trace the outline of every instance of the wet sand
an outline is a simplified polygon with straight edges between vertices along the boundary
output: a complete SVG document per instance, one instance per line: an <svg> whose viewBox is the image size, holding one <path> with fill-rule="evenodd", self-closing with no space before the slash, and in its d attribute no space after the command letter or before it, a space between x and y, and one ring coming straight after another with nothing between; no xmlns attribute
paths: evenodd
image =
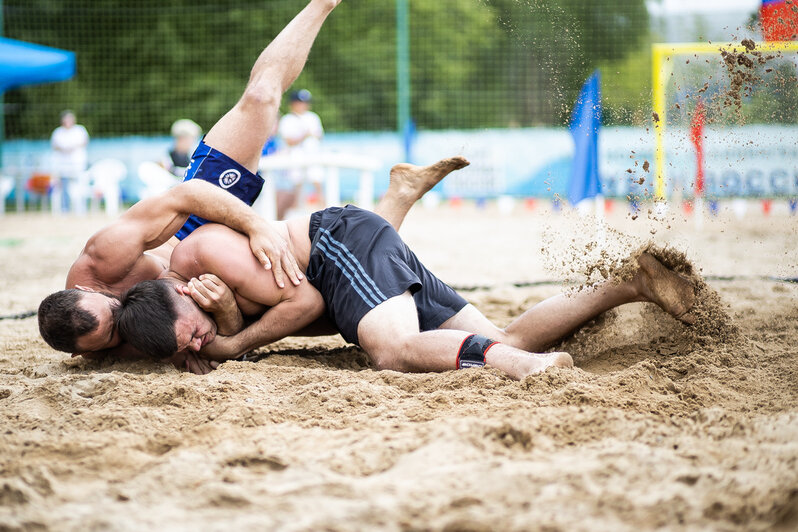
<svg viewBox="0 0 798 532"><path fill-rule="evenodd" d="M700 232L677 215L662 223L642 216L633 222L620 208L609 215L608 223L623 234L597 233L594 225L576 217L517 209L511 216L466 205L458 210L415 208L401 233L424 263L500 324L564 288L560 283L591 241L601 240L617 256L648 239L683 250L720 296L740 334L722 341L697 340L651 304L629 304L585 327L561 345L575 357L576 369L550 371L516 383L494 369L411 375L371 369L364 354L336 337L285 340L260 351L257 362L229 362L208 376L188 375L156 363L74 360L49 349L38 336L35 318L0 320L0 530L267 530L638 530L645 529L796 530L798 516L798 285L767 277L798 277L798 218L778 209L769 217L751 213L741 221L725 211L717 218L707 217ZM107 221L99 216L81 220L9 215L0 220L0 315L34 310L43 296L62 287L66 271L88 236Z"/></svg>

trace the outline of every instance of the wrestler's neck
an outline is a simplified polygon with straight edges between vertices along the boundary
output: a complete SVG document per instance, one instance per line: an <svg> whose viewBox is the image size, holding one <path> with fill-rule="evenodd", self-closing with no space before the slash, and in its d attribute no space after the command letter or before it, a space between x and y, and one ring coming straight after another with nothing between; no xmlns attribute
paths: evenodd
<svg viewBox="0 0 798 532"><path fill-rule="evenodd" d="M158 276L159 281L163 279L173 281L184 284L187 283L189 279L182 275L172 270L166 270Z"/></svg>

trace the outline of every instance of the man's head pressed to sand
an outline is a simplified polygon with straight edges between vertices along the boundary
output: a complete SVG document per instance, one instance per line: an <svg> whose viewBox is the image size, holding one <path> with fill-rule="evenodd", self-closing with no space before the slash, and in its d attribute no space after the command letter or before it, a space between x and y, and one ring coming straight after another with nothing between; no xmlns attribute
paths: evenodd
<svg viewBox="0 0 798 532"><path fill-rule="evenodd" d="M178 352L185 350L196 352L215 338L217 330L216 324L212 318L198 306L190 296L180 293L175 289L177 281L161 279L138 283L123 296L121 309L118 318L118 327L120 332L131 344L142 352L158 358L167 358Z"/></svg>

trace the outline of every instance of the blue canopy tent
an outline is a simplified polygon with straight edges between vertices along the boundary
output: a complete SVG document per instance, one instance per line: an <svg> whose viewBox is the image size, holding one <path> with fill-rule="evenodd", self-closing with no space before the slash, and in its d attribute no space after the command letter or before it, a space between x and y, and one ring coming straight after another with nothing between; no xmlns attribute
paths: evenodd
<svg viewBox="0 0 798 532"><path fill-rule="evenodd" d="M71 78L75 72L75 54L71 52L6 38L0 38L0 93L24 85L46 83L66 80Z"/></svg>
<svg viewBox="0 0 798 532"><path fill-rule="evenodd" d="M3 93L10 89L25 85L46 83L67 80L75 75L75 53L25 42L0 37L0 168L2 168L2 146L4 135L4 113L2 107L2 99Z"/></svg>

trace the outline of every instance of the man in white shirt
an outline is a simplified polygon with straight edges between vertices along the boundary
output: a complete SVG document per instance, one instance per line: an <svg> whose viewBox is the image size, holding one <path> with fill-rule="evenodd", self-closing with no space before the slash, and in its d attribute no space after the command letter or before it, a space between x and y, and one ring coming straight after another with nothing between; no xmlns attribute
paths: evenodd
<svg viewBox="0 0 798 532"><path fill-rule="evenodd" d="M289 112L280 119L278 132L291 158L299 161L314 157L319 153L320 143L324 133L321 121L318 115L310 110L313 96L307 89L291 92L289 99ZM291 170L288 175L294 190L290 201L282 203L278 218L284 218L285 213L288 209L296 207L302 195L302 188L306 180L313 183L316 194L324 207L322 186L324 175L323 168L316 166Z"/></svg>
<svg viewBox="0 0 798 532"><path fill-rule="evenodd" d="M79 189L84 184L80 182L87 165L87 147L89 140L89 136L84 126L77 124L75 115L70 109L61 113L61 125L54 130L51 136L51 146L53 151L52 164L54 175L54 186L52 200L52 208L54 213L62 210L64 191L68 191L70 201L72 201L74 210L81 212L85 209L85 205L81 207L79 202L84 198ZM76 186L70 187L70 182Z"/></svg>

